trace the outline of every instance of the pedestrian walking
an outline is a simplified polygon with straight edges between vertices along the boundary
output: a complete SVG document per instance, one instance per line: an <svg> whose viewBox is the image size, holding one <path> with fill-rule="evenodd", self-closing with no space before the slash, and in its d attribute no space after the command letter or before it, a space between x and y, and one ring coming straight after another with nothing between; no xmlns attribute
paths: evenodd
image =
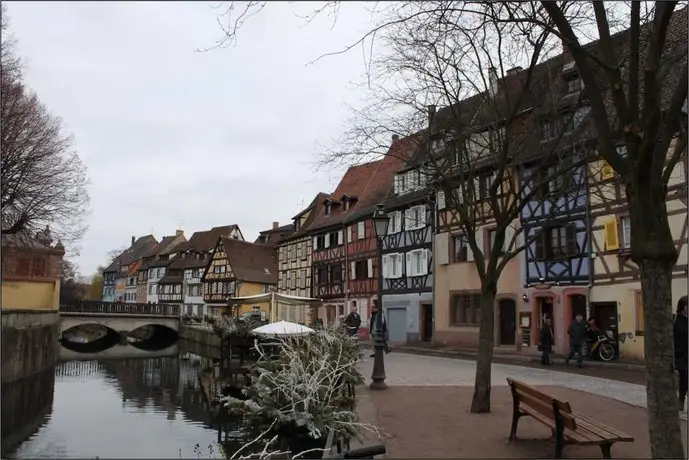
<svg viewBox="0 0 689 460"><path fill-rule="evenodd" d="M582 347L586 337L586 325L584 324L582 315L577 315L575 319L568 328L568 332L570 343L570 349L569 354L564 363L569 365L569 361L576 355L577 363L577 367L582 367L583 363Z"/></svg>
<svg viewBox="0 0 689 460"><path fill-rule="evenodd" d="M687 395L689 384L689 330L687 306L688 300L687 296L683 296L678 300L677 309L674 325L674 340L675 368L679 375L679 394L678 399L680 411L684 411L684 407Z"/></svg>
<svg viewBox="0 0 689 460"><path fill-rule="evenodd" d="M361 325L361 318L357 311L357 307L353 307L351 312L348 315L344 321L344 323L347 327L348 333L351 336L357 335L359 333L359 329Z"/></svg>
<svg viewBox="0 0 689 460"><path fill-rule="evenodd" d="M543 326L542 326L540 331L539 348L542 354L541 357L541 365L551 365L553 364L550 358L550 355L554 341L553 333L551 325L551 321L549 317L545 317L543 322Z"/></svg>
<svg viewBox="0 0 689 460"><path fill-rule="evenodd" d="M370 336L375 349L376 338L376 334L379 333L381 334L381 338L384 342L385 352L387 354L391 352L387 339L388 337L386 320L385 319L385 315L382 315L381 319L382 325L382 331L378 331L376 325L378 312L377 307L374 306L371 317L369 327ZM374 358L374 352L369 356Z"/></svg>

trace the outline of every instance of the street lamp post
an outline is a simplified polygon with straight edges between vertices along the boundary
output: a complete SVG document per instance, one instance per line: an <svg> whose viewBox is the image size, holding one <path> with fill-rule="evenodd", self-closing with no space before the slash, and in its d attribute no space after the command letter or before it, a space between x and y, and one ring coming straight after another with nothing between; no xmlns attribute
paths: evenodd
<svg viewBox="0 0 689 460"><path fill-rule="evenodd" d="M387 233L389 221L384 205L378 204L374 212L372 218L374 225L374 229L376 234L378 249L377 253L378 257L378 281L377 304L374 333L374 360L371 378L370 390L383 390L387 388L385 381L386 377L384 361L385 349L385 335L383 329L383 306L382 301L383 279L383 266L382 259L383 240Z"/></svg>

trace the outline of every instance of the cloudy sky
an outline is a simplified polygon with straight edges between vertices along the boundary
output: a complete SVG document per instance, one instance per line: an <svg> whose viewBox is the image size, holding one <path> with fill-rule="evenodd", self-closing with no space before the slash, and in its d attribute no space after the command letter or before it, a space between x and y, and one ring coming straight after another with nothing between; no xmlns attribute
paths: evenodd
<svg viewBox="0 0 689 460"><path fill-rule="evenodd" d="M325 16L308 25L301 16L312 10L314 3L299 6L275 2L245 24L236 46L197 53L195 49L211 47L222 34L216 20L218 3L192 2L64 2L8 2L10 29L17 40L17 53L26 60L26 81L53 113L63 118L89 171L91 206L89 228L76 261L82 274L89 275L105 261L107 251L128 245L132 235L140 236L151 233L158 238L182 228L187 235L215 226L239 223L246 239L253 239L274 221L285 223L320 191L332 191L343 171L335 169L313 173L317 143L329 145L345 128L349 112L345 104L355 105L364 96L349 84L361 78L365 67L360 50L322 60L312 66L306 64L325 52L338 50L358 37L368 24L369 16L361 5L346 5L335 24Z"/></svg>

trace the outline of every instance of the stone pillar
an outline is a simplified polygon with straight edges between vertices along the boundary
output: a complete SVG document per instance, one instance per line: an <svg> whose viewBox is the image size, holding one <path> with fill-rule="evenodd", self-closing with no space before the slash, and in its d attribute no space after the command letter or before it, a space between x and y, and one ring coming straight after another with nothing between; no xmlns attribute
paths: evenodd
<svg viewBox="0 0 689 460"><path fill-rule="evenodd" d="M119 344L122 345L126 345L127 343L128 331L119 331Z"/></svg>

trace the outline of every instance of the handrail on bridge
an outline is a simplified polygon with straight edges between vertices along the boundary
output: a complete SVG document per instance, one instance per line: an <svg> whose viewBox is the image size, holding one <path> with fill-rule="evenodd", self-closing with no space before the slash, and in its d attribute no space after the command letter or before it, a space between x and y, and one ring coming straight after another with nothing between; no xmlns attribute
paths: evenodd
<svg viewBox="0 0 689 460"><path fill-rule="evenodd" d="M149 315L169 317L180 317L180 305L168 304L145 304L114 302L80 301L75 303L60 305L60 312L71 313L115 314L118 315Z"/></svg>

